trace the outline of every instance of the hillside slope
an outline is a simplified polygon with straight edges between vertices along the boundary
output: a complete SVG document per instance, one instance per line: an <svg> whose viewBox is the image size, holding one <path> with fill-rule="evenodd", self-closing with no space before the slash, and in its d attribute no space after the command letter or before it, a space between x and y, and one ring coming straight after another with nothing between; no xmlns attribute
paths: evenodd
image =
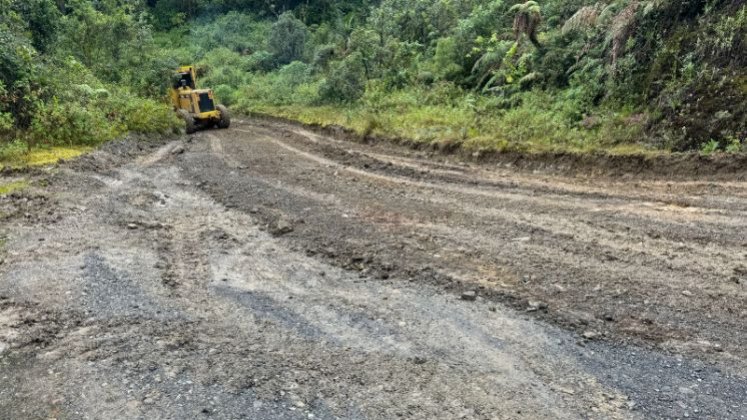
<svg viewBox="0 0 747 420"><path fill-rule="evenodd" d="M410 0L356 1L156 0L125 2L106 1L0 0L0 38L5 46L0 53L0 163L17 160L30 147L93 145L129 132L167 132L179 126L163 95L175 65L198 62L202 84L215 88L220 99L240 112L257 111L315 123L344 125L361 133L401 137L423 142L490 150L636 153L654 151L742 152L747 134L747 10L744 0L552 0L520 2L513 0Z"/></svg>
<svg viewBox="0 0 747 420"><path fill-rule="evenodd" d="M217 86L223 99L241 109L287 116L310 122L343 124L364 133L377 133L420 140L465 144L478 148L521 150L659 149L668 150L740 151L747 132L747 59L743 51L747 46L747 8L743 0L715 1L622 0L608 1L509 1L462 0L456 1L386 0L375 4L340 2L308 2L300 5L286 4L288 12L264 10L253 5L216 9L212 1L193 11L194 17L158 38L163 48L173 48L178 60L198 60L207 85ZM164 2L158 2L159 22L166 22ZM188 18L185 10L170 12ZM315 10L308 5L325 3ZM240 14L252 9L253 15Z"/></svg>

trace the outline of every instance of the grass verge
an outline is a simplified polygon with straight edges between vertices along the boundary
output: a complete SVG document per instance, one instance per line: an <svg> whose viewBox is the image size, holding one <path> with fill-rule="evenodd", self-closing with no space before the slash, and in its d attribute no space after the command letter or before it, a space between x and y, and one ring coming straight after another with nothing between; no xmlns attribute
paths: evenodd
<svg viewBox="0 0 747 420"><path fill-rule="evenodd" d="M6 183L0 183L0 197L5 196L10 194L24 189L29 186L29 182L25 180L20 180L18 181L14 181Z"/></svg>
<svg viewBox="0 0 747 420"><path fill-rule="evenodd" d="M643 133L621 121L592 130L567 127L547 112L531 112L520 108L500 114L480 115L479 111L456 107L425 105L399 106L374 110L363 106L353 106L254 105L250 111L318 126L339 126L349 129L362 136L372 135L383 138L396 139L436 146L483 152L517 152L527 154L556 152L578 154L596 153L615 156L644 156L649 157L668 154L667 150L653 149L635 140L643 138Z"/></svg>
<svg viewBox="0 0 747 420"><path fill-rule="evenodd" d="M0 155L0 169L5 167L16 168L39 166L54 164L62 160L66 160L74 158L86 153L90 152L93 148L89 146L69 146L67 147L54 147L33 149L29 151L25 151L16 153L10 153L4 156Z"/></svg>

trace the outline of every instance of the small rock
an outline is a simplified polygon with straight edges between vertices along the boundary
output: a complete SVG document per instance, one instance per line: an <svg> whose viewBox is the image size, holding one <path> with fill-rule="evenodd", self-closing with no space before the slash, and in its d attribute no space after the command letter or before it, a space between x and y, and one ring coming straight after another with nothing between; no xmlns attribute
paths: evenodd
<svg viewBox="0 0 747 420"><path fill-rule="evenodd" d="M475 301L477 297L477 293L474 291L464 291L461 296L461 300L468 301Z"/></svg>
<svg viewBox="0 0 747 420"><path fill-rule="evenodd" d="M553 284L554 288L559 292L565 292L567 289L563 286L560 284Z"/></svg>
<svg viewBox="0 0 747 420"><path fill-rule="evenodd" d="M585 331L582 335L583 338L589 340L593 340L599 337L599 333L592 331Z"/></svg>
<svg viewBox="0 0 747 420"><path fill-rule="evenodd" d="M688 395L694 395L695 393L696 392L692 389L687 387L679 387L678 390L681 394Z"/></svg>
<svg viewBox="0 0 747 420"><path fill-rule="evenodd" d="M541 310L545 310L549 307L546 303L539 301L528 301L528 306L526 310L528 312L535 312Z"/></svg>
<svg viewBox="0 0 747 420"><path fill-rule="evenodd" d="M184 146L180 144L173 148L171 152L174 155L179 155L184 153L185 151L185 150Z"/></svg>
<svg viewBox="0 0 747 420"><path fill-rule="evenodd" d="M134 223L129 223L127 226L128 229L133 230L137 229L138 227L138 225Z"/></svg>
<svg viewBox="0 0 747 420"><path fill-rule="evenodd" d="M555 387L556 390L565 394L570 395L574 395L575 393L576 392L572 389L565 387L561 387L557 386L559 387Z"/></svg>
<svg viewBox="0 0 747 420"><path fill-rule="evenodd" d="M687 290L683 290L682 293L684 296L691 297L694 295L691 291Z"/></svg>
<svg viewBox="0 0 747 420"><path fill-rule="evenodd" d="M427 361L427 359L423 357L417 356L412 359L412 360L414 364L420 365L425 364Z"/></svg>
<svg viewBox="0 0 747 420"><path fill-rule="evenodd" d="M279 236L284 235L288 233L293 232L294 229L293 225L289 219L285 217L279 217L270 227L270 233L275 236Z"/></svg>

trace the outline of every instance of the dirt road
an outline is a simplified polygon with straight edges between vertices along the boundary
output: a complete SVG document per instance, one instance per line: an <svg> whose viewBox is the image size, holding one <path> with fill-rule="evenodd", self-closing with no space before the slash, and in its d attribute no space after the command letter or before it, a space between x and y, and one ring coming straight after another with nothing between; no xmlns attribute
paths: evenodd
<svg viewBox="0 0 747 420"><path fill-rule="evenodd" d="M569 177L521 171L387 146L344 142L283 123L243 121L230 130L203 132L189 138L147 143L115 142L83 158L46 171L6 174L1 180L28 178L32 188L0 199L0 419L146 419L354 419L747 418L747 183L740 181L686 181Z"/></svg>

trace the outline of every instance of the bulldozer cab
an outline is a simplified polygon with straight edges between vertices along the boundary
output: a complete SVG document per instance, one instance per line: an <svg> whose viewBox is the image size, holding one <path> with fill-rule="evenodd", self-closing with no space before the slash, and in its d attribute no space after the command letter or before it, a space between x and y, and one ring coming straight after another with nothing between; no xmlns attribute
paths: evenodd
<svg viewBox="0 0 747 420"><path fill-rule="evenodd" d="M186 66L178 69L174 79L174 83L173 88L176 89L196 89L196 76L195 72L194 67L190 66Z"/></svg>
<svg viewBox="0 0 747 420"><path fill-rule="evenodd" d="M172 87L170 93L172 104L176 110L185 110L194 115L195 118L211 118L215 117L216 108L212 90L208 89L196 89L196 72L194 66L183 66L178 69L174 75Z"/></svg>
<svg viewBox="0 0 747 420"><path fill-rule="evenodd" d="M179 68L178 68L173 77L171 88L169 92L172 104L175 109L186 109L193 113L197 111L190 104L191 96L188 92L196 89L196 72L193 66L184 66Z"/></svg>

